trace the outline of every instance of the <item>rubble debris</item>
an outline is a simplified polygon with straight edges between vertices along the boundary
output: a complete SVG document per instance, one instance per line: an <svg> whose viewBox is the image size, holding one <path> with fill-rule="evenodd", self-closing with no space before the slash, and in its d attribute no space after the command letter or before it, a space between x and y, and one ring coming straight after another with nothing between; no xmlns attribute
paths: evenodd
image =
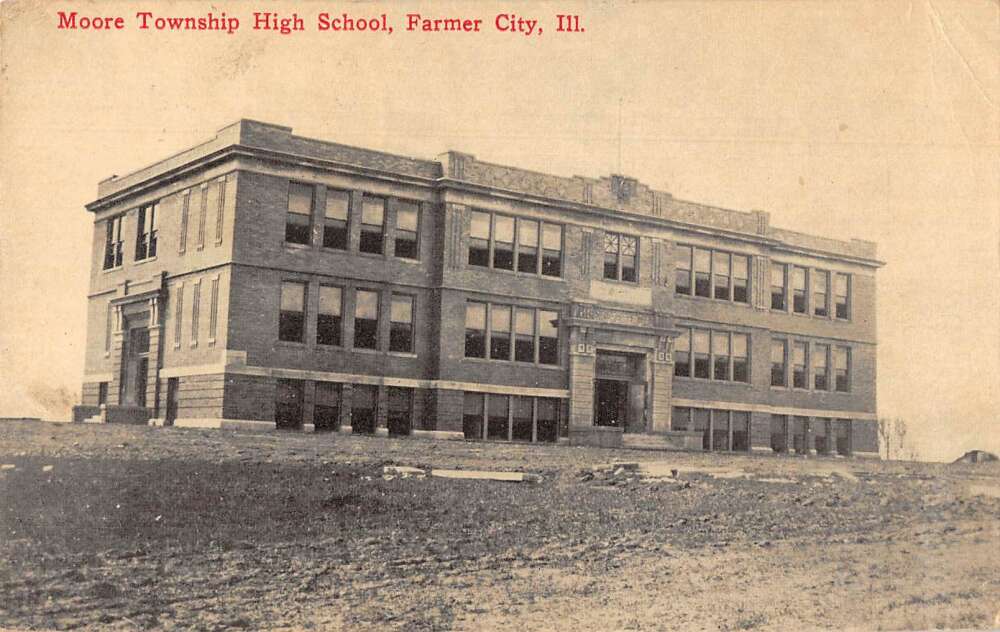
<svg viewBox="0 0 1000 632"><path fill-rule="evenodd" d="M383 479L388 480L392 480L397 477L402 479L409 478L413 478L422 479L426 477L426 473L423 469L407 466L387 465L383 467Z"/></svg>
<svg viewBox="0 0 1000 632"><path fill-rule="evenodd" d="M475 480L491 480L509 482L520 482L537 483L542 481L542 477L536 474L516 472L501 472L470 470L460 470L432 469L429 476L444 478Z"/></svg>

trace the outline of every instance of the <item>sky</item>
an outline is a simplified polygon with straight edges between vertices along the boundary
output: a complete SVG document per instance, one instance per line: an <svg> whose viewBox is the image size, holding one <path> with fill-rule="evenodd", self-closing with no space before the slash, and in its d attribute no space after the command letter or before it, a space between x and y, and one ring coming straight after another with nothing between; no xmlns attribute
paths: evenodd
<svg viewBox="0 0 1000 632"><path fill-rule="evenodd" d="M569 176L624 173L677 197L739 210L766 209L774 226L843 239L854 237L876 241L886 266L878 272L878 415L906 420L912 445L921 459L949 460L974 447L1000 452L1000 18L996 2L597 2L441 3L49 2L6 0L0 11L0 416L66 417L80 398L92 219L84 209L102 178L129 172L212 137L219 128L244 117L290 126L299 134L428 159L453 148L480 159ZM236 15L243 25L236 33L139 30L134 15L140 10L163 16ZM394 33L317 32L317 15L324 11L370 17L386 14ZM483 19L479 33L405 32L406 14ZM124 17L125 28L117 31L58 30L59 11ZM298 12L307 30L287 35L250 29L254 9L288 16ZM511 11L541 26L541 35L496 31L493 17ZM583 33L555 33L555 14L579 14Z"/></svg>

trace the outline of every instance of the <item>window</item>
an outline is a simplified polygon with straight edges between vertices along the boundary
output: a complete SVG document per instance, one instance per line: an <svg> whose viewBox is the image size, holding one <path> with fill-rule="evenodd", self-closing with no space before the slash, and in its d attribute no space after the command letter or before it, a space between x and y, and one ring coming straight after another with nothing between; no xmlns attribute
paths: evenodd
<svg viewBox="0 0 1000 632"><path fill-rule="evenodd" d="M545 310L539 310L538 318L539 322L539 363L547 365L559 365L559 360L558 329L556 323L558 319L557 312Z"/></svg>
<svg viewBox="0 0 1000 632"><path fill-rule="evenodd" d="M692 341L694 364L694 378L709 379L710 375L709 362L709 332L704 330L693 330Z"/></svg>
<svg viewBox="0 0 1000 632"><path fill-rule="evenodd" d="M140 207L138 213L138 217L135 260L137 261L156 257L157 237L156 219L158 204L153 204Z"/></svg>
<svg viewBox="0 0 1000 632"><path fill-rule="evenodd" d="M313 187L293 182L289 184L288 203L288 209L286 219L285 238L286 242L306 245L310 244L312 207L313 203Z"/></svg>
<svg viewBox="0 0 1000 632"><path fill-rule="evenodd" d="M319 300L317 322L316 343L320 345L337 346L342 345L342 289L334 286L319 286Z"/></svg>
<svg viewBox="0 0 1000 632"><path fill-rule="evenodd" d="M493 257L492 264L495 269L514 270L514 239L515 221L513 217L499 215L495 215L494 220L494 232Z"/></svg>
<svg viewBox="0 0 1000 632"><path fill-rule="evenodd" d="M804 268L793 266L792 270L793 274L792 282L793 296L793 312L800 313L804 314L808 313L807 306L807 270Z"/></svg>
<svg viewBox="0 0 1000 632"><path fill-rule="evenodd" d="M733 255L733 300L736 302L749 303L749 257L741 255Z"/></svg>
<svg viewBox="0 0 1000 632"><path fill-rule="evenodd" d="M465 357L474 358L486 358L486 303L468 302L466 306L465 343Z"/></svg>
<svg viewBox="0 0 1000 632"><path fill-rule="evenodd" d="M712 340L712 350L714 358L713 363L713 379L718 380L729 380L730 364L730 342L729 333L714 331L711 332Z"/></svg>
<svg viewBox="0 0 1000 632"><path fill-rule="evenodd" d="M463 399L463 432L466 439L482 439L484 436L483 429L485 410L485 395L481 393L475 393L465 392Z"/></svg>
<svg viewBox="0 0 1000 632"><path fill-rule="evenodd" d="M815 316L826 317L829 315L828 301L829 294L828 290L829 286L829 272L820 270L812 270L812 277L813 284L812 289L813 313Z"/></svg>
<svg viewBox="0 0 1000 632"><path fill-rule="evenodd" d="M305 317L305 294L306 284L298 282L281 282L279 325L279 341L303 342Z"/></svg>
<svg viewBox="0 0 1000 632"><path fill-rule="evenodd" d="M828 381L828 367L829 345L819 344L815 344L812 353L813 367L813 377L814 389L822 391L828 390L829 386Z"/></svg>
<svg viewBox="0 0 1000 632"><path fill-rule="evenodd" d="M690 295L692 290L691 271L692 248L689 246L678 245L675 250L675 294Z"/></svg>
<svg viewBox="0 0 1000 632"><path fill-rule="evenodd" d="M787 265L779 263L771 262L770 266L771 278L771 308L774 310L787 311L786 293L787 279Z"/></svg>
<svg viewBox="0 0 1000 632"><path fill-rule="evenodd" d="M394 251L396 257L412 259L418 259L418 239L419 207L417 203L399 201L396 207L396 217Z"/></svg>
<svg viewBox="0 0 1000 632"><path fill-rule="evenodd" d="M491 217L489 213L473 211L471 215L470 240L468 260L469 265L489 267L490 256L489 253L489 245L491 233Z"/></svg>
<svg viewBox="0 0 1000 632"><path fill-rule="evenodd" d="M770 353L771 363L771 386L787 386L787 341L783 340L772 340Z"/></svg>
<svg viewBox="0 0 1000 632"><path fill-rule="evenodd" d="M614 233L606 233L604 243L605 247L604 274L605 279L633 282L637 282L637 269L638 241L636 237Z"/></svg>
<svg viewBox="0 0 1000 632"><path fill-rule="evenodd" d="M748 342L748 334L732 333L733 381L747 383L749 383Z"/></svg>
<svg viewBox="0 0 1000 632"><path fill-rule="evenodd" d="M378 349L378 330L379 296L376 291L366 290L358 290L356 294L354 342L354 347L362 349Z"/></svg>
<svg viewBox="0 0 1000 632"><path fill-rule="evenodd" d="M413 389L401 387L388 387L387 392L387 425L389 434L395 436L409 435L412 427Z"/></svg>
<svg viewBox="0 0 1000 632"><path fill-rule="evenodd" d="M511 354L511 343L510 339L511 329L511 310L510 306L497 305L490 305L490 359L510 360Z"/></svg>
<svg viewBox="0 0 1000 632"><path fill-rule="evenodd" d="M533 220L517 219L518 248L517 257L517 272L533 273L537 274L539 261L538 254L539 230L539 223Z"/></svg>
<svg viewBox="0 0 1000 632"><path fill-rule="evenodd" d="M711 411L707 409L692 409L692 430L698 432L702 433L703 449L709 450L711 445L710 440Z"/></svg>
<svg viewBox="0 0 1000 632"><path fill-rule="evenodd" d="M513 396L513 407L510 432L510 439L513 441L526 442L532 442L534 431L533 425L534 415L534 398L522 396Z"/></svg>
<svg viewBox="0 0 1000 632"><path fill-rule="evenodd" d="M535 309L516 308L515 313L515 346L514 351L515 357L515 361L524 362L535 362Z"/></svg>
<svg viewBox="0 0 1000 632"><path fill-rule="evenodd" d="M689 429L691 422L691 413L692 409L685 407L675 407L672 409L671 422L671 429L677 431L685 431Z"/></svg>
<svg viewBox="0 0 1000 632"><path fill-rule="evenodd" d="M770 426L771 438L771 447L774 452L786 452L788 448L788 421L787 416L775 414L771 416Z"/></svg>
<svg viewBox="0 0 1000 632"><path fill-rule="evenodd" d="M385 199L377 197L364 196L362 203L362 218L359 251L363 253L378 254L383 254L385 207Z"/></svg>
<svg viewBox="0 0 1000 632"><path fill-rule="evenodd" d="M543 226L543 236L542 234L543 245L542 274L546 276L557 277L561 276L561 261L563 234L563 229L561 225L545 223Z"/></svg>
<svg viewBox="0 0 1000 632"><path fill-rule="evenodd" d="M324 213L323 244L325 248L344 250L348 249L348 226L350 202L350 193L345 191L327 189L326 200Z"/></svg>
<svg viewBox="0 0 1000 632"><path fill-rule="evenodd" d="M729 300L731 295L730 290L730 254L723 252L713 251L713 286L714 298L725 300Z"/></svg>
<svg viewBox="0 0 1000 632"><path fill-rule="evenodd" d="M122 224L123 216L120 215L107 220L106 231L106 239L104 253L103 269L107 270L121 266L123 257Z"/></svg>
<svg viewBox="0 0 1000 632"><path fill-rule="evenodd" d="M275 420L277 429L292 429L301 427L304 396L304 384L302 380L288 379L278 379L276 387L275 410Z"/></svg>
<svg viewBox="0 0 1000 632"><path fill-rule="evenodd" d="M711 276L711 252L707 250L695 248L693 257L695 277L695 295L707 298L711 296L710 288Z"/></svg>
<svg viewBox="0 0 1000 632"><path fill-rule="evenodd" d="M676 376L689 377L691 372L690 353L690 348L691 342L689 329L683 329L681 334L676 339L674 345L674 373Z"/></svg>
<svg viewBox="0 0 1000 632"><path fill-rule="evenodd" d="M560 400L552 398L537 398L536 435L537 442L556 442L558 434L560 411Z"/></svg>
<svg viewBox="0 0 1000 632"><path fill-rule="evenodd" d="M835 390L839 392L849 392L849 385L850 349L847 347L837 346L835 349L834 363L835 373Z"/></svg>
<svg viewBox="0 0 1000 632"><path fill-rule="evenodd" d="M850 441L851 431L851 421L848 419L839 419L834 422L836 438L836 450L839 455L849 455L851 451Z"/></svg>
<svg viewBox="0 0 1000 632"><path fill-rule="evenodd" d="M413 349L413 297L394 294L391 299L390 314L390 332L389 351L411 353Z"/></svg>
<svg viewBox="0 0 1000 632"><path fill-rule="evenodd" d="M486 438L504 440L508 439L509 396L505 395L489 395L487 399L487 427Z"/></svg>
<svg viewBox="0 0 1000 632"><path fill-rule="evenodd" d="M835 315L837 319L850 319L850 305L849 301L850 283L850 277L846 274L837 273L835 277Z"/></svg>
<svg viewBox="0 0 1000 632"><path fill-rule="evenodd" d="M342 395L342 385L338 383L317 381L315 385L314 430L318 432L335 430L339 428L340 422Z"/></svg>
<svg viewBox="0 0 1000 632"><path fill-rule="evenodd" d="M750 413L745 411L733 411L731 414L731 432L732 440L730 448L733 451L741 451L745 452L750 450L750 436L749 432L750 426Z"/></svg>
<svg viewBox="0 0 1000 632"><path fill-rule="evenodd" d="M352 388L351 409L351 424L353 433L366 434L371 434L375 433L378 395L378 386L354 384Z"/></svg>
<svg viewBox="0 0 1000 632"><path fill-rule="evenodd" d="M806 362L807 354L807 344L802 342L795 342L793 348L793 387L804 389L808 388L807 379L807 366Z"/></svg>

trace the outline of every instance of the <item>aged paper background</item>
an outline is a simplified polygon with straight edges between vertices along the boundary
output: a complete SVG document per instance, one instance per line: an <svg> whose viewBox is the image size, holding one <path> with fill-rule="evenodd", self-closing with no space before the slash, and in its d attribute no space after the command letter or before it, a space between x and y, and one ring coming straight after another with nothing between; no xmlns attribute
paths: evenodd
<svg viewBox="0 0 1000 632"><path fill-rule="evenodd" d="M84 209L102 178L131 171L209 137L219 128L243 116L291 126L297 134L426 158L454 148L490 161L567 175L627 174L678 197L741 210L766 209L776 226L832 237L874 239L885 262L878 284L878 394L880 415L906 419L922 459L949 459L972 447L1000 451L1000 118L1000 19L996 2L879 2L463 3L45 2L17 0L0 3L2 29L0 322L0 416L65 417L80 398L91 221ZM237 33L137 30L136 11L175 16L226 12L244 23ZM394 34L316 32L316 15L322 11L372 17L386 13ZM484 19L481 33L405 33L407 13ZM57 11L124 16L127 29L115 33L57 30ZM249 30L253 10L301 15L308 30L287 35ZM495 32L492 18L502 11L540 20L542 35ZM584 33L554 34L555 14L580 14Z"/></svg>

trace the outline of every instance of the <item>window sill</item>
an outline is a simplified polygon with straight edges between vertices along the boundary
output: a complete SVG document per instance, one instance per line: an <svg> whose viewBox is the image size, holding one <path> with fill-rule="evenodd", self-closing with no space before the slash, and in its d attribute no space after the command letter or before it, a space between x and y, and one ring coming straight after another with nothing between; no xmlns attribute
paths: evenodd
<svg viewBox="0 0 1000 632"><path fill-rule="evenodd" d="M109 268L104 268L102 269L102 273L110 273L120 271L124 269L124 264Z"/></svg>
<svg viewBox="0 0 1000 632"><path fill-rule="evenodd" d="M283 347L293 349L303 349L307 347L307 343L298 341L279 340L275 342L275 347Z"/></svg>
<svg viewBox="0 0 1000 632"><path fill-rule="evenodd" d="M549 364L522 362L511 360L482 358L468 357L463 356L462 360L472 362L478 364L487 364L493 366L499 365L528 368L559 370L566 370L561 364Z"/></svg>
<svg viewBox="0 0 1000 632"><path fill-rule="evenodd" d="M674 297L688 300L701 302L702 301L708 301L714 304L727 304L743 308L747 308L751 307L750 303L737 301L730 299L718 299L710 297L697 296L688 294L680 294L675 292Z"/></svg>
<svg viewBox="0 0 1000 632"><path fill-rule="evenodd" d="M674 380L678 380L695 384L713 384L729 386L734 386L749 389L753 388L752 384L748 382L742 382L727 380L719 380L707 378L698 378L687 376L683 376L673 375Z"/></svg>
<svg viewBox="0 0 1000 632"><path fill-rule="evenodd" d="M633 281L628 281L619 279L615 279L609 278L603 276L598 279L608 283L613 283L623 285L629 287L641 287L639 280Z"/></svg>
<svg viewBox="0 0 1000 632"><path fill-rule="evenodd" d="M538 273L526 272L515 270L510 270L488 266L484 266L468 263L466 260L465 268L471 270L476 270L499 273L524 278L529 278L561 282L565 282L566 278L562 276L555 276Z"/></svg>
<svg viewBox="0 0 1000 632"><path fill-rule="evenodd" d="M152 257L148 257L144 259L138 259L134 261L135 266L136 265L140 265L156 261L158 257L154 256Z"/></svg>
<svg viewBox="0 0 1000 632"><path fill-rule="evenodd" d="M377 349L361 348L357 347L353 347L349 349L352 352L365 354L372 355L378 355L386 352L384 352Z"/></svg>
<svg viewBox="0 0 1000 632"><path fill-rule="evenodd" d="M297 250L301 251L304 250L312 250L312 244L302 244L294 242L290 242L284 241L283 245L286 250L296 251Z"/></svg>
<svg viewBox="0 0 1000 632"><path fill-rule="evenodd" d="M387 355L395 357L406 358L416 358L419 356L414 352L391 351L387 351Z"/></svg>

